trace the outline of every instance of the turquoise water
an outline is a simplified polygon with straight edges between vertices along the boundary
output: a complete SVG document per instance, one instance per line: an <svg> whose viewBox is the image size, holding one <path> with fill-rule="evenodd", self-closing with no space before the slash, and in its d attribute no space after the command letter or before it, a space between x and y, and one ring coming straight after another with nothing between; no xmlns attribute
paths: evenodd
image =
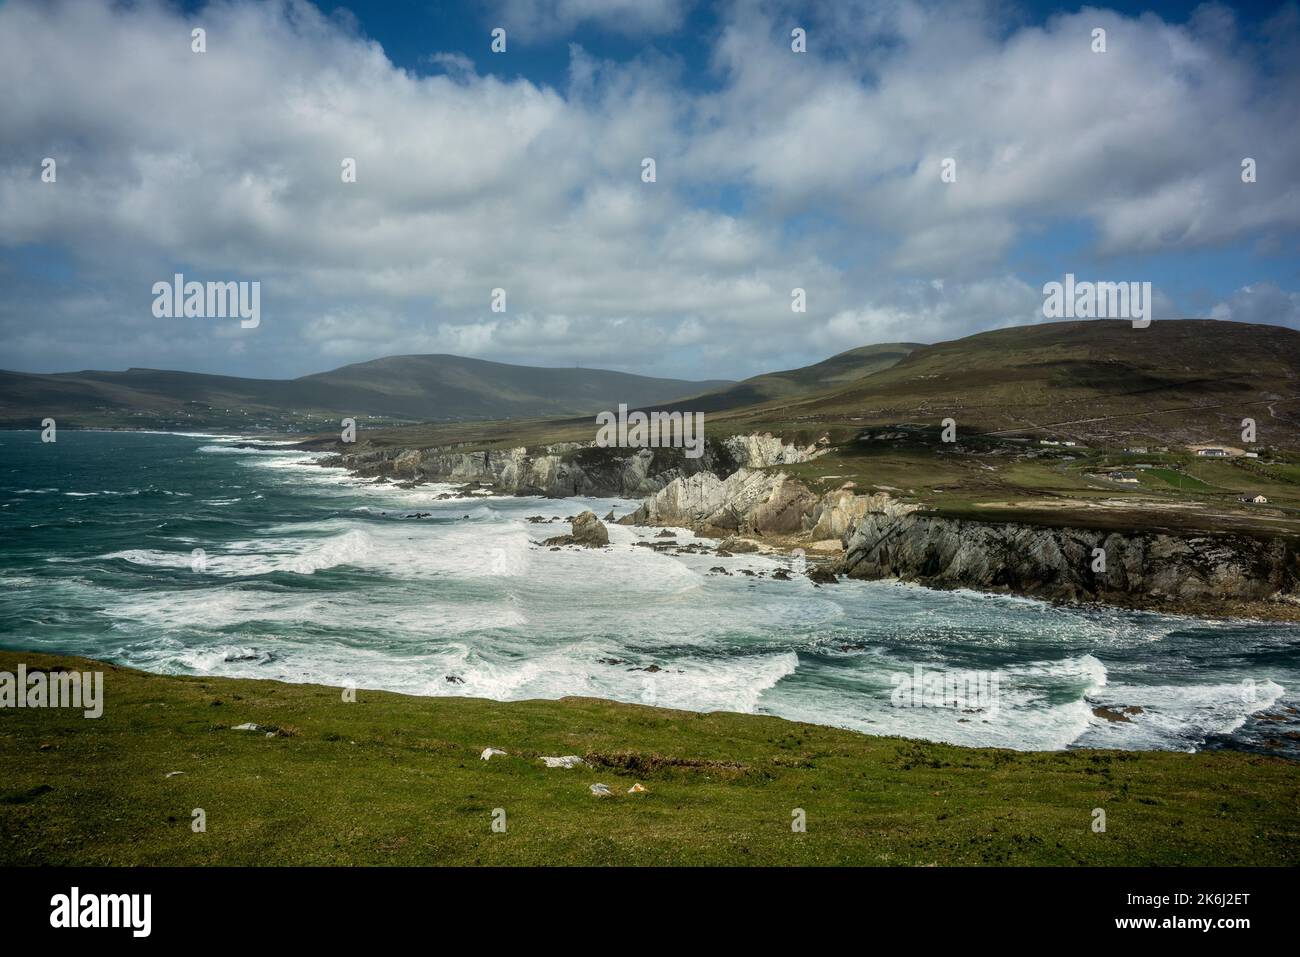
<svg viewBox="0 0 1300 957"><path fill-rule="evenodd" d="M872 732L971 744L1027 748L1104 747L1188 749L1234 747L1297 755L1295 709L1300 687L1300 627L1059 608L1024 599L933 591L889 582L849 582L818 588L803 578L782 582L769 576L795 558L660 554L634 543L653 540L658 530L610 527L610 549L552 551L535 543L568 530L567 524L529 524L528 517L629 511L635 503L617 500L474 497L439 500L449 485L401 490L318 467L301 451L238 449L233 438L169 434L64 432L47 445L35 431L0 433L0 646L82 654L158 672L257 677L433 695L472 695L507 700L587 695L687 709L757 712ZM896 707L893 692L918 666L928 675L978 674L991 694L958 706ZM1092 713L1098 706L1142 708L1126 722L1105 721Z"/></svg>

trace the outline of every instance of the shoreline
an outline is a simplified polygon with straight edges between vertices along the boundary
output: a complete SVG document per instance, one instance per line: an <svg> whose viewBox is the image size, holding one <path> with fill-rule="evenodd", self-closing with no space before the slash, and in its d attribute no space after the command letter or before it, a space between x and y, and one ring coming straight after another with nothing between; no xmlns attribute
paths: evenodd
<svg viewBox="0 0 1300 957"><path fill-rule="evenodd" d="M990 599L994 604L984 606L991 611L978 613L982 615L993 615L1002 623L1004 616L1020 616L1053 623L1052 627L1057 633L1068 637L1075 626L1088 629L1088 620L1083 617L1058 617L1040 609L1059 606L1085 613L1103 612L1112 607L1101 603L1066 602L1051 602L1036 596L1020 597L1009 591L997 591L950 586L946 588L938 588L897 578L883 577L879 580L882 584L897 583L908 589L924 588L928 594L938 591L966 592L971 597ZM618 551L625 551L628 544L633 543L643 547L647 553L650 549L666 552L668 556L685 555L684 547L697 557L693 558L684 557L676 560L691 565L700 574L712 562L712 558L722 543L718 541L703 542L686 535L673 542L668 536L654 536L647 526L620 532L615 537ZM288 449L276 446L262 446L257 450L264 454L245 456L251 465L251 459L274 459L283 464L292 463L292 473L316 473L326 480L325 484L331 487L339 483L351 486L360 486L356 490L364 494L359 499L362 503L371 499L366 490L371 490L389 498L392 493L383 493L387 483L374 484L370 479L357 478L344 469L328 469L323 472L312 461L316 455L304 453L298 449ZM941 740L1004 744L1013 747L1056 747L1065 745L1074 740L1071 736L1047 740L1030 738L1026 740L1017 735L1011 735L1009 740L1001 735L964 735L950 736L927 729L921 733L929 734L929 740ZM768 554L769 558L755 563L745 561L745 550L737 549L740 565L751 565L753 569L765 568L771 578L785 577L785 572L795 572L786 562L772 560L784 556L787 560L791 554L791 543L770 537L759 542L760 551ZM555 693L586 687L587 694L599 694L613 700L635 701L640 700L635 694L630 695L616 682L602 680L585 686L582 682L561 682L554 685ZM776 706L776 713L807 721L824 722L826 726L846 723L837 720L831 711ZM498 500L503 502L516 501L520 506L510 510L510 517L516 522L531 521L526 510L536 507L538 511L548 510L544 500L515 496L500 496ZM742 702L736 703L722 698L722 703L679 695L674 695L674 703L679 707L706 709L710 707L733 707L739 711L751 710L751 706ZM1086 701L1081 699L1071 707L1091 708L1095 705L1148 705L1147 701L1139 697L1120 697L1100 698L1089 696ZM873 603L866 592L855 588L852 594L843 596L853 603L844 608L860 618L863 608L870 608ZM884 726L896 733L914 733L906 730L906 726L918 727L910 719L904 720L895 715L894 719L886 719ZM894 593L891 588L889 592L879 592L880 599L891 605L895 602L926 602L923 598L907 599L902 597L902 592ZM392 682L382 673L370 678L379 686L399 690L410 685L403 681ZM801 586L790 593L811 596L819 594L833 601L837 600L834 592L824 592L814 593L805 581ZM510 697L509 692L502 695L490 688L476 687L473 692L487 698L506 700ZM1007 601L1013 599L1017 602L1028 602L1037 607L1031 610L1017 611L1009 602L1004 610L999 607L998 600ZM341 673L336 670L315 671L315 680L342 680ZM962 609L970 600L957 597L951 604L944 598L935 607ZM128 661L133 658L147 667L158 667L160 663L147 656L128 656L121 660ZM489 503L497 496L475 496L472 500L454 496L458 500L451 508L456 508L462 500ZM452 487L447 484L419 491L414 495L414 499L424 498L429 493ZM613 504L618 513L636 505L633 501L625 499ZM602 557L595 553L584 567L598 571ZM287 670L281 673L291 680L314 680L304 677L307 672L300 674ZM1126 734L1112 734L1109 740L1113 742L1131 742L1133 736ZM866 725L847 723L861 731L869 731L874 727L879 729L880 725L868 721ZM1131 619L1135 626L1143 628L1178 627L1156 625L1152 619L1148 619L1146 624L1137 625L1138 619ZM1167 616L1178 614L1164 609L1146 609L1149 614ZM1225 621L1221 608L1210 609L1213 620ZM223 448L203 446L207 451L216 452L234 448L222 442ZM793 587L788 585L772 585L774 595ZM1178 616L1193 624L1210 616L1189 617ZM648 659L631 662L638 665L665 664ZM732 572L740 573L736 562L723 562ZM1126 731L1141 731L1140 722L1152 719L1140 719L1133 729L1115 729ZM194 666L196 674L203 674L206 666L200 663ZM755 622L760 628L773 626L770 616L765 626L759 619ZM413 503L401 506L403 511L410 511L418 507ZM242 671L248 677L257 677L257 669ZM549 560L539 549L537 558L544 563ZM596 504L584 502L581 508L596 508ZM551 543L534 540L531 545L538 546ZM1286 632L1277 636L1284 640L1290 640ZM563 503L573 512L574 502ZM538 520L550 524L554 519L546 520L537 515ZM469 531L472 539L483 533ZM885 596L892 593L900 595L898 599ZM214 665L218 671L229 670L222 666ZM1083 740L1096 744L1096 738L1088 738ZM779 566L784 566L776 575L772 572ZM539 690L539 694L551 694L549 690ZM1199 747L1200 743L1189 739L1189 743ZM398 533L399 537L403 534L420 534L413 530L408 533ZM162 662L162 669L167 670L168 662ZM404 499L406 495L397 495L396 499ZM960 730L971 731L976 729L968 727ZM1211 744L1216 743L1216 738L1210 737ZM532 537L537 540L537 532L533 531ZM1085 647L1091 648L1100 647L1094 644ZM1121 623L1124 619L1110 619ZM721 573L722 569L709 569ZM539 568L539 574L544 574L544 570ZM851 634L847 640L855 640ZM1142 742L1133 742L1143 747ZM622 561L611 557L611 561ZM998 627L1009 627L1000 623ZM745 580L736 578L737 583ZM452 518L459 517L459 511ZM810 649L815 655L817 649ZM763 577L761 571L757 577ZM720 585L724 579L718 579Z"/></svg>
<svg viewBox="0 0 1300 957"><path fill-rule="evenodd" d="M982 587L977 583L961 581L925 581L922 577L898 574L853 574L846 577L883 581L896 580L938 591L965 589L991 595L1008 595L1042 601L1056 607L1082 609L1096 608L1146 612L1204 620L1222 619L1267 623L1300 623L1300 592L1291 600L1204 595L1192 598L1110 590L1093 598L1063 597L1021 586ZM819 519L817 527L839 532L840 551L832 554L811 549L818 532L796 534L792 530L742 533L717 528L682 515L662 519L645 514L654 500L670 490L668 486L643 499L633 513L617 518L618 523L691 530L694 534L721 540L734 535L756 544L760 550L788 556L801 552L810 564L844 576L851 536L864 511L854 500L888 498L888 494L867 496L850 494L846 500L833 501L834 492L826 494L816 506L802 505ZM589 493L574 495L550 495L543 492L502 490L492 482L457 480L453 478L392 478L392 464L412 454L437 450L394 450L376 467L346 463L347 454L303 444L299 450L316 455L315 466L345 470L351 477L414 490L425 484L453 485L465 496L483 497L483 489L502 498L536 497L560 502L577 497L621 497ZM908 507L905 513L959 527L964 524L992 529L1021 527L992 517L956 519L932 515L922 508ZM1042 525L1043 530L1065 533L1098 534L1094 529L1072 524ZM754 510L752 502L738 507L725 497L708 505L714 512ZM776 465L764 473L785 479ZM1043 568L1044 578L1058 573L1061 569ZM894 506L886 501L886 512Z"/></svg>
<svg viewBox="0 0 1300 957"><path fill-rule="evenodd" d="M852 735L863 739L884 740L957 749L972 752L996 751L1026 756L1106 753L1132 755L1159 754L1184 754L1195 755L1229 753L1275 759L1300 767L1300 752L1227 744L1207 748L1204 741L1193 749L1109 747L1076 744L1074 739L1063 747L1043 748L1014 747L994 744L964 744L949 740L902 734L875 733L850 726L784 716L773 712L739 711L724 709L700 710L583 694L554 697L499 698L478 695L450 695L424 694L382 688L323 684L318 680L296 681L281 677L250 677L243 675L225 675L195 670L180 672L155 671L141 666L85 656L0 647L0 663L6 657L25 660L55 658L82 661L109 669L162 679L175 679L222 683L251 682L296 688L327 688L338 693L346 687L357 694L390 695L415 701L473 701L484 707L558 703L574 700L590 701L613 708L645 709L693 718L721 715L781 722L787 725ZM1085 699L1082 703L1093 715L1105 721L1128 721L1127 713L1143 713L1142 707L1095 705ZM1252 713L1269 715L1269 721L1287 720L1285 716L1274 711L1294 713L1296 709L1287 705L1279 697ZM903 587L922 587L899 582ZM8 709L0 706L0 715Z"/></svg>
<svg viewBox="0 0 1300 957"><path fill-rule="evenodd" d="M899 581L938 591L966 589L989 595L1008 595L1038 600L1057 607L1086 610L1092 608L1147 612L1203 620L1225 620L1268 623L1300 623L1300 594L1292 601L1205 596L1199 599L1156 598L1140 594L1108 594L1104 599L1084 600L1065 599L1009 587L991 589L960 583L931 583L900 575L864 576L866 580ZM355 478L376 480L379 476L369 469L321 461L331 457L343 458L334 440L322 444L319 439L291 437L288 433L216 433L126 428L71 428L67 431L106 433L128 432L230 440L268 446L267 451L298 451L315 455L314 466L343 469ZM457 486L462 495L447 495L448 499L478 500L489 497L516 498L533 497L558 501L580 496L506 491L494 488L491 483L428 479L391 482L396 487L410 491L428 483ZM809 543L786 536L768 535L752 539L774 554L790 555L803 550L810 563L833 569L837 563L833 556L810 553L803 547ZM1007 525L992 518L943 519L989 526ZM1088 531L1078 524L1044 524L1043 528ZM666 524L645 523L658 527L679 527L705 534L690 523ZM438 451L397 449L394 458L411 452ZM29 431L39 433L39 429L10 429L6 431ZM587 497L613 497L594 494ZM725 538L725 534L708 537Z"/></svg>

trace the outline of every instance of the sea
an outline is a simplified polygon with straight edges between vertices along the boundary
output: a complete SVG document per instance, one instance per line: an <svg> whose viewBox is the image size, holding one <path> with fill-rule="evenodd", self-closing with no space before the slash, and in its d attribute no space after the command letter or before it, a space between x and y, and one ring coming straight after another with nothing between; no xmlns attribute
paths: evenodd
<svg viewBox="0 0 1300 957"><path fill-rule="evenodd" d="M34 431L0 432L0 648L87 656L158 673L271 679L429 696L471 696L505 701L589 696L674 709L764 714L880 735L1025 750L1092 748L1194 750L1227 748L1300 758L1300 626L1186 617L1107 608L1061 607L1029 599L879 581L816 585L801 574L800 556L690 554L645 546L668 543L658 529L610 525L607 549L550 548L543 540L569 531L565 519L585 509L625 515L636 501L464 495L448 484L402 488L319 466L313 453L234 436L60 430L50 443ZM691 531L677 530L677 543L696 541Z"/></svg>

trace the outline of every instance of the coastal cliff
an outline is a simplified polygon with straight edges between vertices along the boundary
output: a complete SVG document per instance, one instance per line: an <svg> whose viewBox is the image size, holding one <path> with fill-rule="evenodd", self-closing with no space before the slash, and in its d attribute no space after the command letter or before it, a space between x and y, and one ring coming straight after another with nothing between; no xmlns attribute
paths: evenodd
<svg viewBox="0 0 1300 957"><path fill-rule="evenodd" d="M1243 603L1277 603L1300 611L1300 561L1294 541L1238 535L1181 535L1144 531L1117 532L1093 529L960 520L911 511L872 508L845 537L841 571L854 578L894 578L935 587L1012 593L1056 601L1101 602L1132 606L1221 613Z"/></svg>
<svg viewBox="0 0 1300 957"><path fill-rule="evenodd" d="M797 446L765 433L707 441L702 456L692 459L676 448L627 450L577 443L499 450L361 448L323 458L321 465L347 468L356 474L412 483L441 482L488 486L500 494L642 498L641 506L618 521L625 525L686 527L708 537L751 539L776 550L800 549L828 561L817 566L821 581L830 573L861 579L894 579L939 588L964 588L1065 602L1096 602L1181 613L1300 620L1300 547L1291 538L1146 530L1122 531L947 517L881 492L859 494L851 484L819 495L778 466L806 461L827 451L823 445Z"/></svg>
<svg viewBox="0 0 1300 957"><path fill-rule="evenodd" d="M779 438L767 434L732 436L720 441L708 440L700 457L690 459L681 448L644 448L635 450L600 447L593 443L562 443L531 449L522 447L498 450L467 450L450 447L414 449L364 447L323 457L318 464L328 467L343 467L362 477L381 477L404 482L441 482L490 486L500 494L557 497L581 496L641 498L655 494L676 480L700 474L731 474L741 468L759 468L805 461L822 453L824 448L786 444Z"/></svg>
<svg viewBox="0 0 1300 957"><path fill-rule="evenodd" d="M817 496L800 482L778 471L739 470L723 479L705 472L674 481L622 520L623 524L685 526L707 535L735 535L769 539L783 548L802 547L813 553L843 549L830 570L856 579L897 579L938 588L959 588L1020 595L1061 602L1096 602L1182 613L1235 614L1293 620L1300 617L1300 553L1294 540L1235 534L1175 534L1151 531L1120 531L949 518L882 493L856 494L848 486Z"/></svg>

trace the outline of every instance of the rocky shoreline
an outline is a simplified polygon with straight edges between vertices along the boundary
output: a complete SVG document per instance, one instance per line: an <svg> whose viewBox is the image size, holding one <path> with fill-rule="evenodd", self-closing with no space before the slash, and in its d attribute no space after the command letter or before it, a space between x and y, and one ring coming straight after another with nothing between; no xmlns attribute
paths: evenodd
<svg viewBox="0 0 1300 957"><path fill-rule="evenodd" d="M1231 534L1119 531L951 518L881 492L861 493L850 483L820 495L778 467L807 461L828 450L824 442L798 447L770 435L749 435L708 442L701 458L688 460L679 449L612 449L572 443L531 450L363 449L323 457L319 465L346 468L355 475L411 484L447 482L498 494L642 498L642 504L619 524L687 528L703 536L807 556L815 580L832 583L837 575L860 579L894 579L940 589L964 589L1017 595L1068 604L1101 604L1185 615L1300 621L1300 553L1290 539Z"/></svg>
<svg viewBox="0 0 1300 957"><path fill-rule="evenodd" d="M655 494L677 479L700 473L729 474L740 468L761 468L807 461L828 450L824 444L805 447L788 444L770 435L733 436L721 441L707 440L701 457L689 459L681 448L648 448L633 450L597 447L594 443L560 443L533 449L523 448L492 450L446 447L415 449L363 447L326 456L318 461L321 466L346 468L355 475L408 483L443 482L492 488L497 494L562 498L571 496L641 498Z"/></svg>

